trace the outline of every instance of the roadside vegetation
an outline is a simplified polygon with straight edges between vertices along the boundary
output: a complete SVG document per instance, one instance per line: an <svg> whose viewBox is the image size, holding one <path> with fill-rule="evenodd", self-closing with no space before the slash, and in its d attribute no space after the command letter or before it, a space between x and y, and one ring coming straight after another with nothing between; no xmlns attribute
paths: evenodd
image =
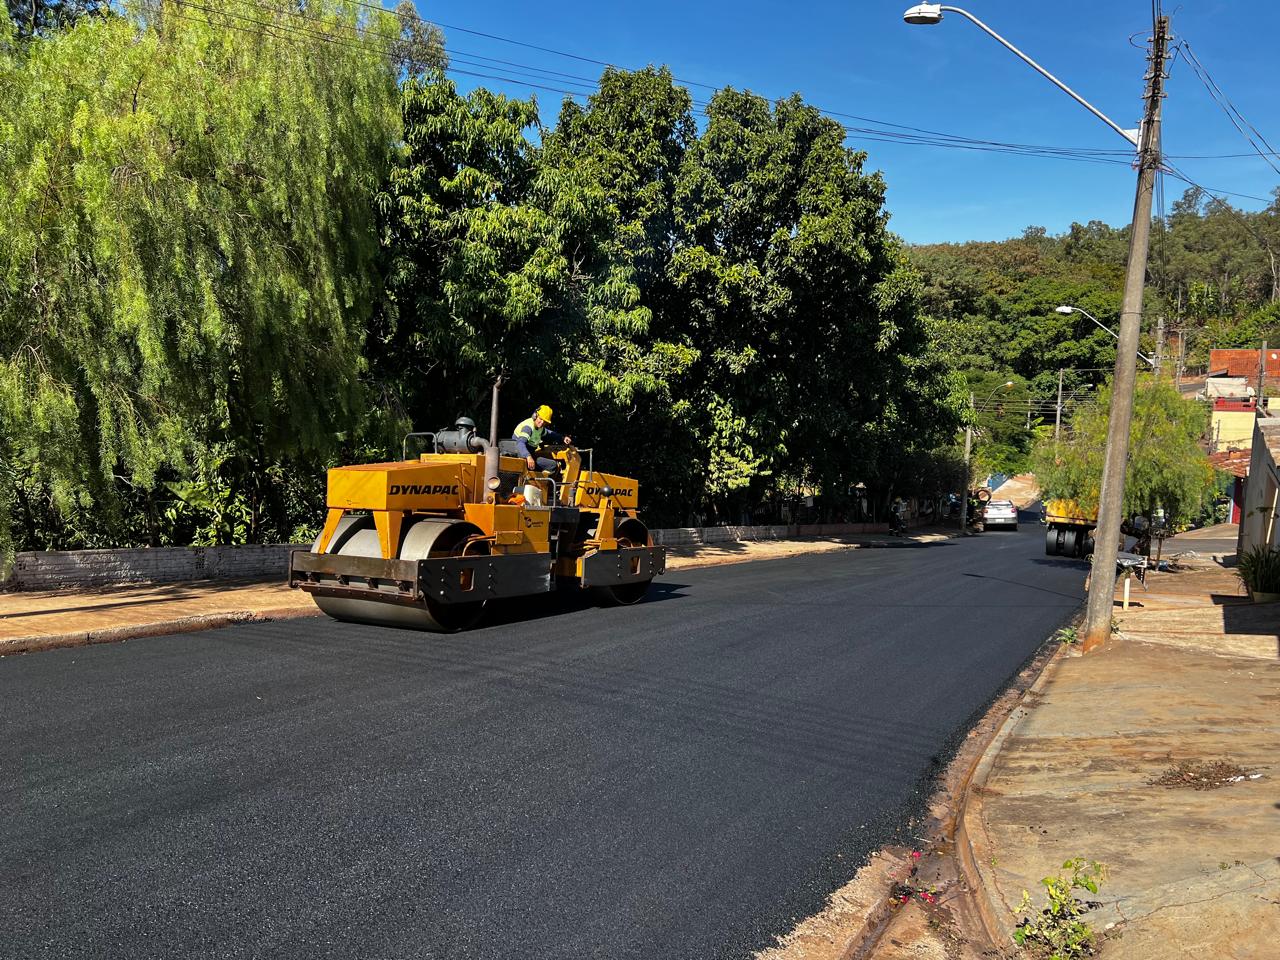
<svg viewBox="0 0 1280 960"><path fill-rule="evenodd" d="M393 13L335 0L284 8L252 0L215 5L8 0L0 21L0 401L0 559L17 549L282 541L306 537L319 519L326 465L396 456L403 431L439 427L464 414L485 422L491 383L503 377L503 433L535 402L551 402L561 423L616 471L641 478L650 523L864 518L896 497L958 489L960 426L975 423L977 474L1028 467L1062 366L1069 411L1090 402L1115 356L1108 335L1052 308L1071 301L1112 322L1120 293L1125 233L1094 223L1054 238L1037 229L1007 243L908 247L890 231L884 182L839 124L796 96L773 102L727 87L698 107L665 68L605 71L592 98L565 101L551 126L537 104L480 88L464 94L448 77L446 39L403 5ZM1156 243L1161 303L1209 338L1246 339L1280 328L1263 240L1280 234L1275 205L1240 231L1232 218L1191 196L1176 206Z"/></svg>
<svg viewBox="0 0 1280 960"><path fill-rule="evenodd" d="M1218 487L1217 477L1200 442L1206 430L1208 411L1202 403L1181 396L1170 380L1143 378L1136 389L1124 494L1124 515L1154 516L1158 507L1173 526L1184 526L1199 518ZM1069 431L1058 443L1050 436L1040 437L1033 452L1032 465L1044 496L1077 500L1086 511L1097 508L1107 436L1110 390L1106 386L1098 391L1098 403L1080 407L1071 418Z"/></svg>
<svg viewBox="0 0 1280 960"><path fill-rule="evenodd" d="M1030 894L1024 889L1021 902L1015 913L1023 918L1014 931L1015 942L1023 953L1039 960L1074 960L1095 955L1097 948L1096 934L1083 916L1098 903L1078 899L1077 891L1097 896L1101 884L1107 879L1108 870L1105 864L1080 858L1073 858L1064 862L1059 873L1041 879L1045 890L1045 903L1038 913L1031 912L1033 906Z"/></svg>
<svg viewBox="0 0 1280 960"><path fill-rule="evenodd" d="M504 431L537 402L552 402L562 422L615 470L642 478L651 522L730 519L805 492L824 492L834 512L860 482L879 502L945 470L962 411L962 391L932 339L920 304L921 279L887 225L883 181L845 141L844 129L796 96L774 103L732 88L716 92L697 124L690 95L663 69L606 72L587 103L566 102L554 127L541 126L537 104L479 89L463 95L444 74L440 38L412 36L409 20L330 0L291 10L242 0L214 8L126 6L31 31L0 25L0 124L4 129L0 184L0 458L4 464L1 525L19 548L297 539L319 518L325 465L392 455L400 433L487 412L489 384L503 375ZM392 39L413 54L387 56Z"/></svg>
<svg viewBox="0 0 1280 960"><path fill-rule="evenodd" d="M975 455L978 473L1019 473L1032 467L1037 440L1052 437L1060 381L1064 429L1069 429L1075 410L1103 406L1101 392L1115 363L1115 339L1080 313L1060 314L1055 307L1077 306L1117 330L1129 230L1094 221L1053 236L1040 227L1028 227L1022 236L1004 241L924 245L911 248L912 262L925 274L924 302L939 341L977 400L979 429ZM1157 319L1165 319L1164 374L1205 372L1211 348L1259 347L1262 341L1280 342L1280 191L1261 212L1241 211L1191 188L1154 219L1141 351L1155 356ZM994 389L1010 380L1015 386L1005 390Z"/></svg>

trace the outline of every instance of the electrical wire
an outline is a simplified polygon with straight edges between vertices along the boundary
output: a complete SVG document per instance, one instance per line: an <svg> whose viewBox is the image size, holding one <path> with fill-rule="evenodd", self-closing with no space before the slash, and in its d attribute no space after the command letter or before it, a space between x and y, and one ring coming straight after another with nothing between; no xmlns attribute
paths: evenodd
<svg viewBox="0 0 1280 960"><path fill-rule="evenodd" d="M882 129L842 125L847 136L859 141L896 143L908 145L969 150L1085 162L1128 164L1128 160L1115 155L1126 151L1023 144L964 137L893 124L897 129ZM449 74L493 81L580 98L587 97L599 88L599 81L573 75L466 53L450 53L463 67L451 63L445 70ZM263 28L276 38L287 42L302 37L381 56L403 64L409 59L388 46L402 39L369 28L348 38L300 25L292 26L248 16L226 8L215 9L191 0L173 0L176 5L239 21L223 25L250 33L259 33L240 23ZM286 16L314 23L304 12L265 6L253 0L239 0L242 4L264 14ZM546 83L532 71L557 74L569 83ZM358 4L396 18L400 15L372 4ZM215 22L201 17L180 15L182 19L209 24ZM475 62L482 59L504 64L501 68ZM694 106L703 109L710 105L707 101L691 100ZM386 41L388 47L371 42L369 36ZM422 23L434 23L417 16Z"/></svg>
<svg viewBox="0 0 1280 960"><path fill-rule="evenodd" d="M1131 152L1122 149L1065 147L1017 143L964 136L814 107L830 118L841 117L878 125L871 127L842 124L848 137L858 142L878 142L1086 162L1131 165ZM598 90L600 80L507 59L491 57L468 50L448 48L449 74L560 94L582 100ZM225 8L218 10L186 0L174 1L212 15L221 14L247 23L344 46L374 47L376 52L404 65L407 59L389 47L403 38L368 28L353 33L350 40L300 26L291 27L238 14ZM356 6L381 13L398 21L413 20L422 24L504 42L608 68L619 69L609 62L425 18L416 13L402 14L365 0L353 0ZM239 0L244 5L273 16L283 15L310 23L317 23L305 11L264 5L254 0ZM1257 154L1173 155L1176 159L1224 159L1236 157L1253 157ZM674 82L714 90L719 89L709 84L673 77ZM690 98L694 108L707 110L708 101ZM387 47L369 43L369 36L387 42ZM184 17L210 24L202 18Z"/></svg>
<svg viewBox="0 0 1280 960"><path fill-rule="evenodd" d="M1256 152L1276 173L1280 175L1280 166L1272 159L1276 154L1276 150L1257 129L1253 124L1248 121L1225 93L1196 55L1187 41L1181 39L1178 45L1183 52L1187 61L1214 101L1224 112L1234 127Z"/></svg>
<svg viewBox="0 0 1280 960"><path fill-rule="evenodd" d="M1110 156L1118 158L1116 162L1127 163L1132 152L1121 149L1079 148L1066 148L1010 143L962 136L910 125L890 122L813 105L824 115L903 131L916 135L916 140L931 146L944 146L943 141L966 144L968 149L992 148L998 152L1026 152L1032 155L1063 155L1075 159L1085 156ZM537 50L613 69L626 69L609 62L486 32L463 27L425 18L415 12L405 16L426 25L438 27ZM356 6L397 16L402 15L367 0L351 0ZM698 87L714 91L722 89L714 85L673 76L672 80L685 86ZM876 130L880 135L889 136L892 130ZM851 132L867 132L861 128L846 127ZM575 78L594 84L598 82L579 77ZM528 65L518 64L530 70ZM463 52L468 56L477 55Z"/></svg>

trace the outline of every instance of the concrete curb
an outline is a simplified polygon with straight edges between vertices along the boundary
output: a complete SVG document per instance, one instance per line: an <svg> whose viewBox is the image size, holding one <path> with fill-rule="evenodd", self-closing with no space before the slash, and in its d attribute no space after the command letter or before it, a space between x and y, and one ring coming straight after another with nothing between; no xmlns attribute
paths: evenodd
<svg viewBox="0 0 1280 960"><path fill-rule="evenodd" d="M1068 655L1069 645L1061 644L1023 695L1020 702L1009 714L986 748L971 774L964 790L961 809L956 821L956 855L981 922L991 942L1001 948L1013 947L1014 914L1012 906L999 894L994 871L991 865L991 853L981 821L982 801L981 793L989 780L996 762L1014 728L1028 716L1032 708L1026 705L1027 696L1041 693L1056 671L1058 664Z"/></svg>
<svg viewBox="0 0 1280 960"><path fill-rule="evenodd" d="M318 616L322 612L317 608L290 607L255 609L192 616L112 628L23 637L0 641L0 656L61 648L120 642L128 640L207 630L238 624Z"/></svg>

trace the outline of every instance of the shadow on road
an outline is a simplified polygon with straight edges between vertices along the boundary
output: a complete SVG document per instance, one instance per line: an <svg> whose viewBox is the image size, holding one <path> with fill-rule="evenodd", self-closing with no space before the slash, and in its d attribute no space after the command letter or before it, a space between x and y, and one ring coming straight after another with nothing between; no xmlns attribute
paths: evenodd
<svg viewBox="0 0 1280 960"><path fill-rule="evenodd" d="M1067 558L1055 558L1051 559L1043 558L1033 558L1031 562L1038 565L1050 567L1063 568L1070 568L1084 570L1088 570L1090 565L1083 559Z"/></svg>
<svg viewBox="0 0 1280 960"><path fill-rule="evenodd" d="M967 572L962 575L971 578L992 580L1012 585L1068 598L1075 600L1083 599L1083 593L1067 593L1031 584L1000 577L993 577L988 575Z"/></svg>
<svg viewBox="0 0 1280 960"><path fill-rule="evenodd" d="M547 594L498 601L491 603L479 625L478 629L530 622L586 610L602 605L599 599L591 590L565 589ZM685 597L689 595L682 592L690 584L667 581L655 581L638 605L647 605Z"/></svg>

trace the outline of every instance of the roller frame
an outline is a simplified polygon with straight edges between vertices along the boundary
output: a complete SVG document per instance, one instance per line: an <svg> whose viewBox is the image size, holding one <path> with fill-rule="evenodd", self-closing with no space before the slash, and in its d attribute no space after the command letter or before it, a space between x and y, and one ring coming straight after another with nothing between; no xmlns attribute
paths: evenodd
<svg viewBox="0 0 1280 960"><path fill-rule="evenodd" d="M332 554L317 554L297 549L290 555L289 584L314 595L416 606L428 596L441 604L466 603L549 592L552 588L552 556L542 553L407 560ZM472 570L472 589L461 589L462 573ZM395 586L395 593L379 588L379 584ZM351 580L363 580L366 586L352 585Z"/></svg>
<svg viewBox="0 0 1280 960"><path fill-rule="evenodd" d="M583 587L608 587L649 581L665 572L665 548L661 546L645 546L641 547L623 547L613 550L602 550L584 555L581 560L581 583ZM639 558L638 571L633 573L630 568L633 558Z"/></svg>

